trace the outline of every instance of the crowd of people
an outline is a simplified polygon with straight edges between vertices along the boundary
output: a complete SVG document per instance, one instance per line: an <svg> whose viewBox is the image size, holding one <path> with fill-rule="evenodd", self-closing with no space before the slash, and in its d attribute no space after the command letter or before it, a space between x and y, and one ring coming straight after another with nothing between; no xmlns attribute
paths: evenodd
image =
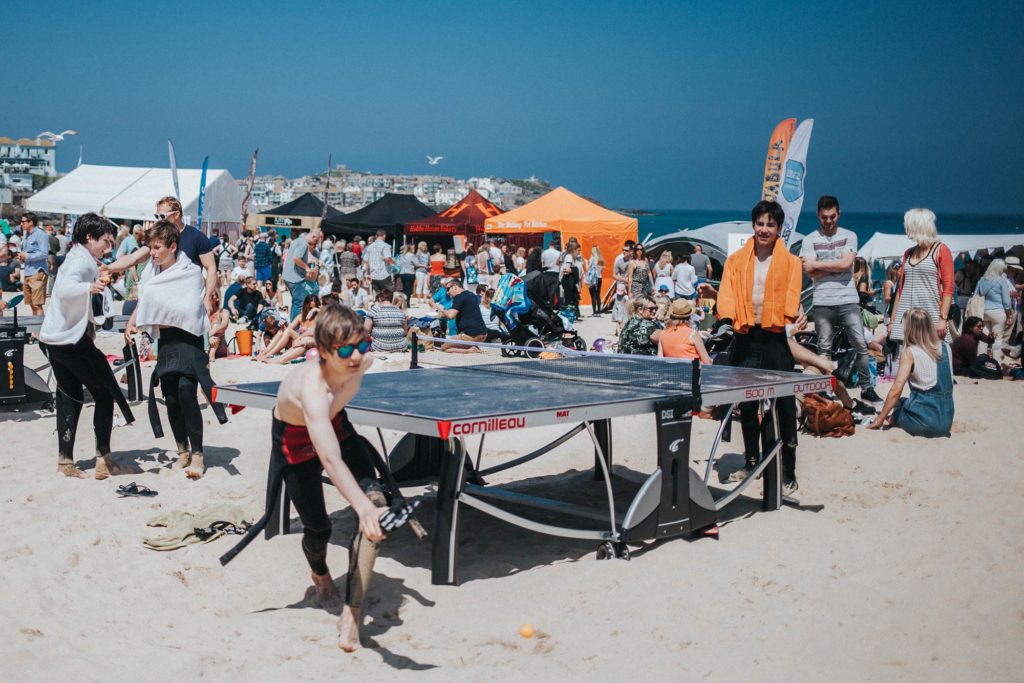
<svg viewBox="0 0 1024 683"><path fill-rule="evenodd" d="M691 253L662 252L650 259L644 245L627 240L611 265L613 283L604 288L605 256L594 246L587 254L575 238L526 249L491 241L468 245L454 259L439 245L405 244L396 253L384 230L364 239L332 241L317 229L282 240L272 231L231 239L186 225L179 200L169 196L157 200L153 222L121 228L95 213L80 216L70 231L43 225L29 212L0 252L0 278L4 291L21 291L26 307L44 317L38 339L55 375L58 473L71 478L88 477L74 462L74 444L86 390L94 400L95 479L119 474L110 443L115 404L130 424L134 416L104 356L95 346L95 314L109 306L112 290L123 302L126 341L149 339L158 344L151 386L161 389L177 452L174 466L191 479L203 478L205 436L198 392L203 391L221 424L228 418L213 398L212 362L229 354L241 332L250 334L253 361L302 364L282 383L272 428L272 461L303 521L305 552L317 590L328 597L334 589L324 558L330 530L319 479L323 469L360 518L351 552L350 589L342 619L342 647L357 646L359 612L382 534L379 518L385 502L375 487L374 461L358 448L338 448L354 437L344 409L376 355L407 351L410 331L423 326L422 307L436 315L432 335L447 336L441 352L474 354L485 341L515 342L515 330L530 324L550 330L556 343L580 316L582 292L589 293L592 317L612 313L619 353L670 357L768 370L834 373L840 380L835 392L843 405L861 413L868 428L898 427L915 436L948 436L952 425L954 375L995 380L1018 370L1022 268L1016 256L980 260L953 255L938 236L933 212L915 208L905 214L905 231L914 244L876 285L866 262L857 255L857 234L840 226L839 200L825 195L817 203L818 228L805 238L797 256L779 237L785 214L777 202L761 201L751 211L752 236L723 263L716 289L713 263L697 244ZM796 463L798 406L795 396L774 401L780 435L784 496L798 490ZM731 478L749 477L761 459L765 425L759 401L739 405L746 463ZM150 391L149 417L155 437L163 437L154 391ZM887 372L893 382L885 398L875 392L876 378ZM813 290L808 312L800 302L806 277ZM724 329L730 332L726 349L711 348ZM856 383L859 401L848 394Z"/></svg>

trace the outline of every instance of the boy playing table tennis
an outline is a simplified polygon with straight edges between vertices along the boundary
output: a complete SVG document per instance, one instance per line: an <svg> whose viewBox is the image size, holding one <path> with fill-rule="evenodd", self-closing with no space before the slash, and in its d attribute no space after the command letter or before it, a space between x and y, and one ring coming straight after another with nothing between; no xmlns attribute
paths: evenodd
<svg viewBox="0 0 1024 683"><path fill-rule="evenodd" d="M312 571L312 580L321 599L336 599L338 595L326 563L327 546L333 529L325 507L321 474L324 469L333 483L358 516L358 529L350 547L346 601L338 623L340 648L350 653L359 646L358 625L362 603L369 585L380 541L384 538L379 517L388 504L378 485L373 458L352 438L355 433L343 409L358 391L364 374L373 362L369 339L364 331L362 319L350 307L329 303L319 316L315 336L318 361L306 363L293 370L281 384L273 413L271 470L280 465L286 491L300 517L303 527L302 547Z"/></svg>

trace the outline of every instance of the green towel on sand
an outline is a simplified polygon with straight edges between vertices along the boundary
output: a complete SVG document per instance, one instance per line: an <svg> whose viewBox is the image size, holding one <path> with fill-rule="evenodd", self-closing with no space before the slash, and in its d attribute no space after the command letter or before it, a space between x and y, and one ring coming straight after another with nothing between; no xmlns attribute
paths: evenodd
<svg viewBox="0 0 1024 683"><path fill-rule="evenodd" d="M239 506L223 503L206 506L195 512L185 511L173 511L160 514L147 521L147 526L166 528L166 533L160 536L146 538L142 541L147 548L163 551L176 549L189 544L208 542L226 534L225 529L216 529L210 534L197 534L196 529L207 529L219 522L227 522L242 530L251 526L250 517Z"/></svg>

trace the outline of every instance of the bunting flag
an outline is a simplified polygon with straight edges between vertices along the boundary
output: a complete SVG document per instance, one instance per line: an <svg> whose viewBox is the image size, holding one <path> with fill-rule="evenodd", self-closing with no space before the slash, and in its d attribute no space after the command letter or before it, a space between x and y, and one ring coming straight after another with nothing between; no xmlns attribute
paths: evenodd
<svg viewBox="0 0 1024 683"><path fill-rule="evenodd" d="M203 232L202 222L204 209L205 195L205 190L208 167L208 156L204 158L201 171L200 188L198 202L198 214L196 228ZM203 231L207 233L208 235L208 231Z"/></svg>
<svg viewBox="0 0 1024 683"><path fill-rule="evenodd" d="M252 156L250 163L249 172L246 184L246 192L243 201L241 211L241 228L244 232L248 213L248 209L254 186L255 175L258 153L257 147Z"/></svg>
<svg viewBox="0 0 1024 683"><path fill-rule="evenodd" d="M814 121L813 119L805 119L796 129L790 141L783 166L783 178L779 193L776 199L785 211L785 219L780 235L787 246L795 229L803 203L806 175L806 159Z"/></svg>
<svg viewBox="0 0 1024 683"><path fill-rule="evenodd" d="M766 159L763 183L762 199L770 201L776 201L782 179L782 169L793 133L796 126L796 118L789 118L780 122L776 127L771 137Z"/></svg>
<svg viewBox="0 0 1024 683"><path fill-rule="evenodd" d="M179 182L175 154L173 144L170 138L168 138L168 143L169 159L173 185L176 198L180 201L181 197L180 192Z"/></svg>
<svg viewBox="0 0 1024 683"><path fill-rule="evenodd" d="M327 175L325 185L323 200L323 206L321 220L322 221L326 218L328 207L328 195L330 184L332 161L332 155L329 154L327 169Z"/></svg>

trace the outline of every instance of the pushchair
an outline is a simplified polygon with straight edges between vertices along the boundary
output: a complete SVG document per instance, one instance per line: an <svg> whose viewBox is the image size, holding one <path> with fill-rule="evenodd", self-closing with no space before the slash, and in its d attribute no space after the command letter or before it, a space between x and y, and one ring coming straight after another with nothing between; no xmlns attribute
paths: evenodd
<svg viewBox="0 0 1024 683"><path fill-rule="evenodd" d="M567 328L562 318L541 303L548 300L540 289L545 286L539 273L533 272L522 278L508 272L500 278L491 303L491 311L502 323L508 332L506 341L515 346L536 348L538 352L509 352L505 355L517 355L521 353L534 356L549 346L558 345L577 350L586 350L586 343L574 330ZM531 292L531 285L536 288Z"/></svg>

